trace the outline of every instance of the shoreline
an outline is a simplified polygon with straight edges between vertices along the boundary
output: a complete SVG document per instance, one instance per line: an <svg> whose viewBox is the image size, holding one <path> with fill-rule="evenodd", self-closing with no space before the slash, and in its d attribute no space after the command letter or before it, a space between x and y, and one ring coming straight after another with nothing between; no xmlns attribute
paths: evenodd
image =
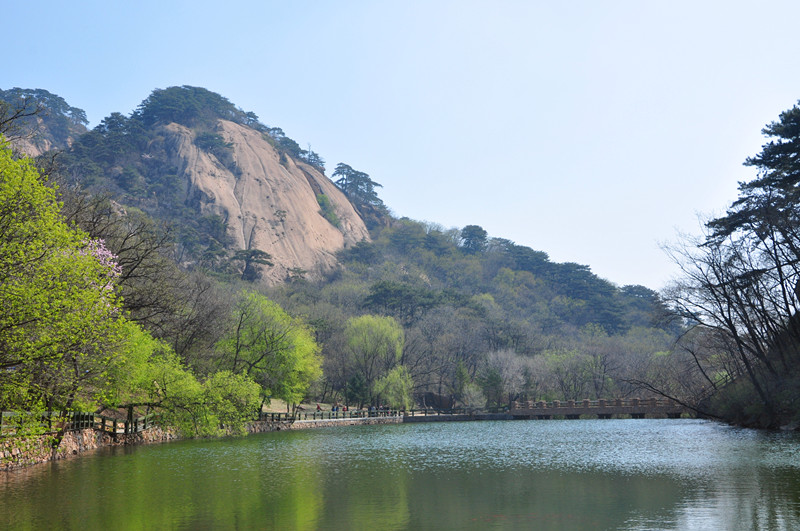
<svg viewBox="0 0 800 531"><path fill-rule="evenodd" d="M119 446L133 446L164 443L188 439L179 435L175 430L153 426L137 433L129 434L113 434L88 428L64 433L59 438L59 434L48 434L25 440L8 439L0 441L0 471L11 472L61 460L80 457L86 453L101 448ZM312 429L337 426L391 424L403 423L403 416L371 417L284 421L254 421L248 424L244 436L286 430Z"/></svg>
<svg viewBox="0 0 800 531"><path fill-rule="evenodd" d="M49 434L26 440L0 440L0 471L11 472L29 468L42 464L79 457L90 451L106 447L156 444L188 439L179 435L176 430L154 426L136 433L128 434L114 434L95 430L90 428L63 433L57 445L52 445L59 435ZM440 422L479 421L484 420L517 420L511 413L475 413L471 414L426 415L411 416L401 415L374 417L364 417L267 421L252 421L246 425L246 432L241 435L228 434L227 436L245 436L276 431L314 429L345 426Z"/></svg>

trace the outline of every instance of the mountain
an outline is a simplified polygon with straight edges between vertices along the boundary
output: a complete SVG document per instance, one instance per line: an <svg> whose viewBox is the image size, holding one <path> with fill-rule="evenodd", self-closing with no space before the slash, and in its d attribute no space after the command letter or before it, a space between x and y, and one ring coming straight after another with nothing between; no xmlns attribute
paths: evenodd
<svg viewBox="0 0 800 531"><path fill-rule="evenodd" d="M274 285L304 277L314 287L350 293L347 311L366 308L393 316L406 325L413 325L432 309L448 306L492 315L492 348L510 347L522 352L535 348L520 338L562 334L592 324L614 335L651 324L665 310L657 294L641 286L618 287L592 273L588 265L551 263L547 254L500 238L490 238L479 225L450 230L406 219L393 219L375 193L376 184L366 175L341 162L332 175L340 177L335 184L324 175L324 163L317 154L302 149L280 129L263 125L253 113L245 112L221 96L202 88L183 86L155 90L129 117L114 112L90 131L75 138L60 157L60 181L69 187L78 186L92 194L103 194L127 209L135 208L171 226L177 246L175 260L186 269L199 268L226 277Z"/></svg>
<svg viewBox="0 0 800 531"><path fill-rule="evenodd" d="M0 89L0 125L9 127L3 127L6 136L14 149L35 158L51 150L59 150L68 148L76 138L87 131L86 126L88 122L84 110L70 106L64 99L43 89L23 89L15 87L7 90Z"/></svg>
<svg viewBox="0 0 800 531"><path fill-rule="evenodd" d="M335 253L370 238L366 225L344 193L324 175L321 160L315 153L299 149L297 143L286 137L280 129L266 127L251 113L246 113L221 96L201 88L183 86L154 91L129 118L115 112L73 143L61 158L61 173L66 183L96 193L104 193L123 205L140 209L174 227L179 245L179 262L186 267L201 266L209 270L273 285L297 276L318 281L337 264Z"/></svg>
<svg viewBox="0 0 800 531"><path fill-rule="evenodd" d="M231 336L231 316L244 316L240 280L263 284L257 289L290 315L301 316L313 330L323 358L324 379L314 396L357 403L376 402L374 391L401 364L408 372L416 398L434 395L471 404L507 405L520 398L578 399L627 396L640 392L631 383L658 372L682 326L665 318L668 309L658 294L642 286L616 286L580 264L551 262L547 254L489 234L477 224L457 229L391 216L368 175L340 162L328 180L322 158L217 94L202 88L183 86L154 90L129 117L113 112L88 132L64 139L52 179L62 187L65 217L108 245L123 272L118 282L125 310L135 322L171 346L186 364L204 375L221 368L221 341ZM354 331L351 325L366 316L379 339L383 330L402 331L402 355L362 364L349 347ZM59 112L64 124L81 116L67 107ZM49 123L34 121L27 124L47 129Z"/></svg>

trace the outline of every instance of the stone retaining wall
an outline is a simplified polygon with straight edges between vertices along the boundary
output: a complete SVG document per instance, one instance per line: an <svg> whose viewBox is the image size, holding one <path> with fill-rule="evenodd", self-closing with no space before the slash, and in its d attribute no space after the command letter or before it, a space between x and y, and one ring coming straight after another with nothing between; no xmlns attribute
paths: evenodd
<svg viewBox="0 0 800 531"><path fill-rule="evenodd" d="M62 435L58 434L48 434L25 440L13 439L0 440L0 470L11 470L36 464L78 456L84 452L107 446L117 446L154 443L175 440L179 438L174 430L163 429L157 426L134 434L111 434L90 429L66 432Z"/></svg>

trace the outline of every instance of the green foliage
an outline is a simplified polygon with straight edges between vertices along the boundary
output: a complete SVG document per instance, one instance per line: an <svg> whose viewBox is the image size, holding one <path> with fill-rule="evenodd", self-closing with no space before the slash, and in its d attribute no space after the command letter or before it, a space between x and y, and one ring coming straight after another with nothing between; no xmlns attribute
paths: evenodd
<svg viewBox="0 0 800 531"><path fill-rule="evenodd" d="M225 119L241 123L249 120L247 114L239 109L228 100L220 95L203 88L183 85L179 87L175 86L164 89L156 89L151 94L137 109L135 116L147 127L159 122L164 123L175 122L190 127L203 124L212 125L216 119Z"/></svg>
<svg viewBox="0 0 800 531"><path fill-rule="evenodd" d="M388 215L388 210L377 194L376 188L383 187L379 183L375 182L366 173L355 170L347 164L339 163L332 176L334 178L339 177L334 182L350 200L364 219L368 226L377 226L381 224L381 219Z"/></svg>
<svg viewBox="0 0 800 531"><path fill-rule="evenodd" d="M357 372L347 381L344 392L345 398L348 404L357 404L359 408L360 408L369 403L371 398L370 390L364 377L360 372Z"/></svg>
<svg viewBox="0 0 800 531"><path fill-rule="evenodd" d="M488 233L482 227L475 225L469 225L464 227L461 231L462 246L465 251L472 254L482 252L485 248L487 244L487 239Z"/></svg>
<svg viewBox="0 0 800 531"><path fill-rule="evenodd" d="M232 259L235 261L240 261L244 263L241 279L245 281L252 282L258 280L261 276L260 266L272 266L271 255L263 251L256 249L237 250Z"/></svg>
<svg viewBox="0 0 800 531"><path fill-rule="evenodd" d="M372 402L375 397L374 385L376 381L385 375L398 364L401 358L404 341L404 335L402 327L391 317L383 317L372 315L363 315L349 320L345 331L345 335L351 363L355 372L362 376L370 393Z"/></svg>
<svg viewBox="0 0 800 531"><path fill-rule="evenodd" d="M103 402L111 407L144 408L161 412L161 421L167 425L175 427L188 436L211 436L221 434L223 427L235 433L242 433L246 423L254 418L260 404L260 387L247 376L226 371L214 372L205 382L201 382L180 360L176 354L163 342L156 339L130 322L126 327L127 336L114 360L109 393Z"/></svg>
<svg viewBox="0 0 800 531"><path fill-rule="evenodd" d="M393 409L402 410L406 410L411 409L413 402L412 398L413 386L413 380L407 368L402 365L398 365L393 368L384 376L375 382L374 391L375 395L384 403Z"/></svg>
<svg viewBox="0 0 800 531"><path fill-rule="evenodd" d="M300 403L311 383L321 377L321 361L318 347L311 331L302 321L291 317L276 303L255 292L244 292L236 308L226 335L217 345L217 352L222 366L234 373L244 373L261 385L265 397L273 396L289 403Z"/></svg>
<svg viewBox="0 0 800 531"><path fill-rule="evenodd" d="M229 150L233 147L233 144L225 141L223 137L218 133L206 132L200 132L195 138L194 142L199 148L215 154L219 152L220 153Z"/></svg>
<svg viewBox="0 0 800 531"><path fill-rule="evenodd" d="M331 202L327 195L323 194L318 194L315 196L320 207L320 214L335 227L340 228L340 221Z"/></svg>
<svg viewBox="0 0 800 531"><path fill-rule="evenodd" d="M479 379L479 383L484 395L487 397L487 407L501 407L505 405L503 382L500 372L495 368L490 368Z"/></svg>
<svg viewBox="0 0 800 531"><path fill-rule="evenodd" d="M229 371L221 371L213 374L203 383L205 403L217 423L233 433L244 434L246 423L252 420L255 416L261 403L261 389L259 385L249 378L242 374L235 374Z"/></svg>
<svg viewBox="0 0 800 531"><path fill-rule="evenodd" d="M121 317L113 285L116 274L113 259L101 259L84 233L72 229L61 219L54 189L47 187L28 159L14 160L9 149L3 145L0 149L0 370L0 404L3 408L70 407L101 381L108 359L104 349L118 337Z"/></svg>
<svg viewBox="0 0 800 531"><path fill-rule="evenodd" d="M411 324L419 318L427 311L440 303L440 297L432 291L424 288L412 286L408 284L387 280L378 282L370 287L370 293L364 303L365 307L372 310L380 310L382 313L392 315L405 324Z"/></svg>

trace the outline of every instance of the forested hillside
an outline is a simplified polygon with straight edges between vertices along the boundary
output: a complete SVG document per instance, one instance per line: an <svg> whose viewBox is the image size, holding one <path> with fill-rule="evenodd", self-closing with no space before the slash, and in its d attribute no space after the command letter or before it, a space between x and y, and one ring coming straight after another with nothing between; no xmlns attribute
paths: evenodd
<svg viewBox="0 0 800 531"><path fill-rule="evenodd" d="M50 150L61 150L70 146L75 138L87 132L86 126L88 122L84 110L71 106L62 98L42 89L31 90L18 88L0 90L0 126L7 140L19 151L32 156L38 156Z"/></svg>
<svg viewBox="0 0 800 531"><path fill-rule="evenodd" d="M25 401L8 391L2 397L5 409L120 406L192 411L192 416L232 422L234 411L253 409L252 383L263 401L275 396L297 404L303 397L358 406L385 404L402 408L416 404L502 407L517 399L572 399L629 396L648 392L639 382L654 381L677 390L682 380L663 368L673 359L671 348L682 326L670 318L660 295L643 286L617 286L596 276L586 265L551 262L547 254L489 234L477 224L455 229L393 216L378 196L379 183L346 163L337 164L333 182L323 177L324 163L316 154L214 93L191 86L154 91L129 118L114 112L59 155L50 181L60 184L63 223L79 231L81 241L103 243L113 261L115 299L130 330L101 349L105 357L93 360L105 384L76 385L71 393L45 391L29 379ZM225 179L237 186L257 164L272 169L262 178L275 181L268 190L251 189L249 195L268 194L292 208L250 212L286 234L294 230L312 245L311 231L288 211L294 209L320 218L332 230L319 238L339 238L338 250L329 265L314 275L258 247L237 242L231 229L237 221L214 212L208 190ZM192 397L181 404L169 403L164 382L153 385L150 363L167 364L189 381L176 396ZM176 155L187 138L192 140L194 153L213 164L199 196L189 192L202 188L184 175L187 158ZM316 183L314 204L298 207L290 187L280 188L296 168L301 170L306 187ZM121 382L109 377L121 355L144 368L130 371L137 382ZM243 151L254 146L253 134L275 151L260 150L277 161L245 162ZM281 266L284 272L270 278L270 272ZM60 364L68 349L52 358ZM27 357L13 362L27 366ZM231 392L214 394L222 386ZM359 223L370 231L358 232Z"/></svg>

